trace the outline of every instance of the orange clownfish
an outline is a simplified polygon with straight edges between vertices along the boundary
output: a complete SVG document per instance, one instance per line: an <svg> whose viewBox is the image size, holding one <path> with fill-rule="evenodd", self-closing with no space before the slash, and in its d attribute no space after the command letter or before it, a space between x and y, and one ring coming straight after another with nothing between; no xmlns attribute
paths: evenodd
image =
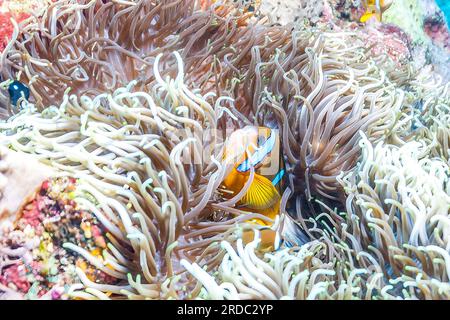
<svg viewBox="0 0 450 320"><path fill-rule="evenodd" d="M279 233L274 230L267 227L265 227L258 230L259 234L260 241L257 246L257 249L262 252L268 252L274 250L278 250L281 245L283 241L280 237ZM256 235L254 230L245 230L242 234L242 238L244 245L254 241Z"/></svg>
<svg viewBox="0 0 450 320"><path fill-rule="evenodd" d="M244 188L250 176L252 166L255 172L251 184L246 192L237 203L240 209L244 211L259 213L264 215L274 220L279 213L281 198L281 189L282 179L285 173L284 165L281 156L280 140L278 130L272 129L265 127L248 126L232 133L227 142L224 156L226 161L235 161L234 166L231 172L224 180L221 187L224 197L231 198L240 192ZM255 223L266 226L260 230L261 245L267 246L270 242L275 249L278 246L276 232L268 227L268 223L260 219L253 219L249 221ZM254 238L254 234L244 234L243 238L244 242L249 241ZM247 231L251 233L254 231Z"/></svg>
<svg viewBox="0 0 450 320"><path fill-rule="evenodd" d="M380 22L381 22L383 12L388 9L391 5L392 4L392 0L366 0L362 2L366 10L364 14L360 19L361 22L366 22L375 16L376 20Z"/></svg>

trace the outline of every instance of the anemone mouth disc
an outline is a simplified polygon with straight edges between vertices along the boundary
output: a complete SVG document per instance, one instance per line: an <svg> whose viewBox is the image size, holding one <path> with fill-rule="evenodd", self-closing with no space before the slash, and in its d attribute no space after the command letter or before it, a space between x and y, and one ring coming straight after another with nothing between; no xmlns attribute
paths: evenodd
<svg viewBox="0 0 450 320"><path fill-rule="evenodd" d="M393 26L368 26L357 29L345 21L339 30L332 30L319 20L306 27L269 23L259 10L249 9L250 3L178 0L144 1L57 0L20 23L12 22L13 34L0 59L2 80L18 79L0 92L0 102L23 98L22 105L0 123L0 209L15 199L0 230L0 298L111 299L448 299L450 266L450 168L450 86L429 70L414 70L411 61L392 57L410 57L408 45ZM247 132L242 128L264 130L247 151L233 132ZM277 157L277 170L266 176L261 170L264 157ZM240 170L246 175L229 182L228 177ZM239 158L241 166L226 162L227 156ZM265 202L259 201L272 192L278 195Z"/></svg>

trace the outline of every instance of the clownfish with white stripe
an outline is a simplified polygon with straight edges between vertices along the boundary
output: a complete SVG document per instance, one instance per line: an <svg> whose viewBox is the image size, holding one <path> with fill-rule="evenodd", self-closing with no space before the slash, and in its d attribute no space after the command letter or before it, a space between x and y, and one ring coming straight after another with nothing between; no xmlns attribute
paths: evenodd
<svg viewBox="0 0 450 320"><path fill-rule="evenodd" d="M375 17L377 21L381 22L382 20L382 15L391 5L393 1L394 0L364 0L362 4L365 9L365 13L363 15L360 19L360 22L365 22L369 21L372 17Z"/></svg>
<svg viewBox="0 0 450 320"><path fill-rule="evenodd" d="M281 157L280 140L278 130L272 129L265 127L248 126L232 133L227 142L224 157L226 161L234 161L234 166L231 172L224 180L221 187L224 198L231 198L236 195L243 189L251 175L251 168L254 167L254 177L249 187L237 204L242 211L261 213L274 221L280 210L282 182L285 173L284 164ZM277 249L281 241L275 231L271 229L269 224L261 219L252 219L248 221L254 223L261 225L260 232L260 242L259 249ZM244 243L250 242L254 237L253 231L244 231L243 238Z"/></svg>

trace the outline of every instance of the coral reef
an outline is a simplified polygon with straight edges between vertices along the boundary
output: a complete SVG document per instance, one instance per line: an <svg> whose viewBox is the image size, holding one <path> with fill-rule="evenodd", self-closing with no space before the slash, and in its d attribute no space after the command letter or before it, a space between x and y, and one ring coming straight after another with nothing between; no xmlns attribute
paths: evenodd
<svg viewBox="0 0 450 320"><path fill-rule="evenodd" d="M16 0L12 1L8 0L0 0L0 52L2 52L11 38L12 37L14 26L10 19L14 19L18 23L30 17L32 12L38 12L44 8L48 3L44 0L37 0L33 1L23 0Z"/></svg>
<svg viewBox="0 0 450 320"><path fill-rule="evenodd" d="M259 9L262 14L268 16L272 20L284 25L291 23L311 23L313 24L318 22L322 13L324 4L323 1L317 1L299 0L301 1L290 0L280 1L282 0L270 1L262 0Z"/></svg>
<svg viewBox="0 0 450 320"><path fill-rule="evenodd" d="M98 281L114 284L113 278L103 271L88 266L82 258L72 254L62 247L62 243L69 242L76 244L97 258L103 260L101 251L106 248L105 235L100 224L92 213L77 209L77 205L73 199L76 181L72 178L62 177L44 181L36 197L26 204L14 224L3 225L3 230L0 240L0 289L4 289L6 298L21 298L34 299L38 298L53 299L63 299L79 297L66 291L65 287L74 283L78 278L76 274L76 268L83 270L91 281Z"/></svg>
<svg viewBox="0 0 450 320"><path fill-rule="evenodd" d="M27 155L14 152L3 146L0 149L0 221L6 220L11 221L16 218L16 213L21 210L23 203L27 201L29 197L34 197L34 194L41 184L43 180L53 176L53 171L51 167L46 166Z"/></svg>

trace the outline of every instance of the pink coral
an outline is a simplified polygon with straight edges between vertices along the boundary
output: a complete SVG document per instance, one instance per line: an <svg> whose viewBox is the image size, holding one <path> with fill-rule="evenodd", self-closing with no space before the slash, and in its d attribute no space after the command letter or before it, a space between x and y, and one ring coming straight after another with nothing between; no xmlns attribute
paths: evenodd
<svg viewBox="0 0 450 320"><path fill-rule="evenodd" d="M0 283L7 286L10 284L12 284L17 287L17 289L26 294L31 286L29 282L26 278L26 273L23 265L19 264L15 264L8 267L4 270L0 276Z"/></svg>
<svg viewBox="0 0 450 320"><path fill-rule="evenodd" d="M0 0L0 53L4 49L11 37L13 32L13 25L11 22L11 18L15 19L18 23L30 17L30 13L32 12L36 13L36 11L44 6L48 5L47 1L41 0Z"/></svg>
<svg viewBox="0 0 450 320"><path fill-rule="evenodd" d="M450 52L450 36L449 31L445 22L441 14L437 16L427 17L424 22L424 30L431 39L434 44L443 48Z"/></svg>
<svg viewBox="0 0 450 320"><path fill-rule="evenodd" d="M92 281L101 281L105 283L115 283L116 279L95 268L84 262L82 258L72 254L61 247L62 243L70 241L83 248L101 257L102 250L106 248L105 234L96 217L92 213L78 209L76 204L71 198L71 193L75 190L77 181L72 178L65 177L46 180L42 184L34 199L26 204L14 227L0 236L0 245L20 258L13 261L10 257L3 257L12 262L0 269L0 284L7 286L12 286L14 290L34 298L45 296L54 299L64 299L64 289L54 290L62 285L74 283L74 277L66 272L77 261ZM85 228L89 233L82 233Z"/></svg>
<svg viewBox="0 0 450 320"><path fill-rule="evenodd" d="M32 200L34 201L30 204L32 205L27 206L26 210L23 211L23 219L26 223L27 224L33 227L37 227L41 222L43 217L42 213L40 210L43 206L39 204L40 200Z"/></svg>
<svg viewBox="0 0 450 320"><path fill-rule="evenodd" d="M389 24L379 24L371 25L367 26L362 34L366 42L367 47L372 49L371 50L372 55L377 56L387 54L394 62L400 63L410 58L410 40L406 33L402 31L399 27Z"/></svg>

